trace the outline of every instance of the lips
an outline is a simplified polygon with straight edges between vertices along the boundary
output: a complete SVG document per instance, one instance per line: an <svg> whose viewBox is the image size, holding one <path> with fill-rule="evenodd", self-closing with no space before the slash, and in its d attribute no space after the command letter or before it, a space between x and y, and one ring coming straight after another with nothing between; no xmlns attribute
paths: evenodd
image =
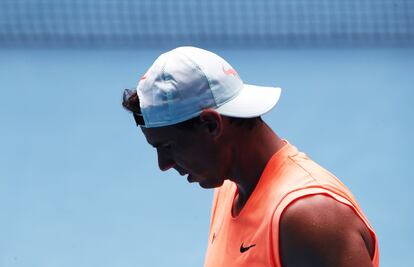
<svg viewBox="0 0 414 267"><path fill-rule="evenodd" d="M179 169L176 168L177 172L182 176L189 174L183 170Z"/></svg>
<svg viewBox="0 0 414 267"><path fill-rule="evenodd" d="M187 176L188 183L189 182L191 183L196 182L196 177L181 169L176 169L178 173L182 176L188 175Z"/></svg>
<svg viewBox="0 0 414 267"><path fill-rule="evenodd" d="M188 182L192 183L193 182L196 180L194 179L195 177L186 172L182 171L179 171L177 170L181 176L183 176L187 175L187 178Z"/></svg>

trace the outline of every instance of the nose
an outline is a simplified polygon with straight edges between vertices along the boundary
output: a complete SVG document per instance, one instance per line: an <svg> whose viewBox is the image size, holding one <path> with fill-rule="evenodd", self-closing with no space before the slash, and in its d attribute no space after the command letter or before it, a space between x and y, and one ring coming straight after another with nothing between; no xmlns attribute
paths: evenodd
<svg viewBox="0 0 414 267"><path fill-rule="evenodd" d="M162 171L166 171L171 168L175 166L175 163L172 158L164 153L157 150L158 161L159 169Z"/></svg>

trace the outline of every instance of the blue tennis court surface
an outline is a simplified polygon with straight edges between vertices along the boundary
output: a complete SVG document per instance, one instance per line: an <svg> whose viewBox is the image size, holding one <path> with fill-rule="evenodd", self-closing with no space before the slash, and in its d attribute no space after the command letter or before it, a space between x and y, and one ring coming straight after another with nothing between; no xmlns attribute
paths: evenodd
<svg viewBox="0 0 414 267"><path fill-rule="evenodd" d="M132 118L120 105L123 88L134 87L141 76L163 50L137 50L126 51L106 50L95 51L89 50L0 50L0 230L0 266L12 267L169 266L191 267L202 266L207 239L212 191L201 189L173 171L163 173L158 170L155 151L147 144ZM212 50L228 60L246 83L283 87L282 96L277 107L263 118L274 130L340 178L352 190L379 236L381 266L412 267L411 253L414 236L413 193L413 149L414 49L368 49Z"/></svg>

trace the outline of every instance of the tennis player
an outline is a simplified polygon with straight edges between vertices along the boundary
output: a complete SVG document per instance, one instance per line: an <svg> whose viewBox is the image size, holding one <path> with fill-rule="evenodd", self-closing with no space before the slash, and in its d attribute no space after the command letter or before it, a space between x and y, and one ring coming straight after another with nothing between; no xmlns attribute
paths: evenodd
<svg viewBox="0 0 414 267"><path fill-rule="evenodd" d="M226 61L214 53L194 47L179 47L159 56L139 82L136 90L124 90L123 106L132 113L136 123L142 131L148 143L157 150L159 168L163 171L174 169L181 175L186 175L188 181L197 183L204 188L215 188L207 250L204 267L227 267L232 266L267 267L272 266L295 267L306 266L364 267L379 266L378 240L375 233L352 194L341 181L287 141L280 138L260 117L272 109L278 101L281 93L281 88L256 86L243 83L235 69Z"/></svg>

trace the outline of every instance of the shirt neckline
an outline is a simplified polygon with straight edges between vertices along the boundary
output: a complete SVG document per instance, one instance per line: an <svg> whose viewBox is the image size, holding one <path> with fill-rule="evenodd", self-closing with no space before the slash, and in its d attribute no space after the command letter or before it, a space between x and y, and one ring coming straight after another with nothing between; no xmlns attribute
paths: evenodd
<svg viewBox="0 0 414 267"><path fill-rule="evenodd" d="M287 140L283 139L282 141L285 142L285 145L273 154L266 164L255 188L242 209L237 216L233 216L232 210L233 210L234 203L238 193L238 189L236 184L232 181L232 191L231 195L232 197L230 203L230 209L229 211L231 219L236 221L243 217L247 210L249 210L255 201L257 197L257 192L261 191L262 187L266 185L266 181L273 175L269 175L275 171L275 170L279 169L282 164L284 159L290 155L297 153L296 147L290 144Z"/></svg>

